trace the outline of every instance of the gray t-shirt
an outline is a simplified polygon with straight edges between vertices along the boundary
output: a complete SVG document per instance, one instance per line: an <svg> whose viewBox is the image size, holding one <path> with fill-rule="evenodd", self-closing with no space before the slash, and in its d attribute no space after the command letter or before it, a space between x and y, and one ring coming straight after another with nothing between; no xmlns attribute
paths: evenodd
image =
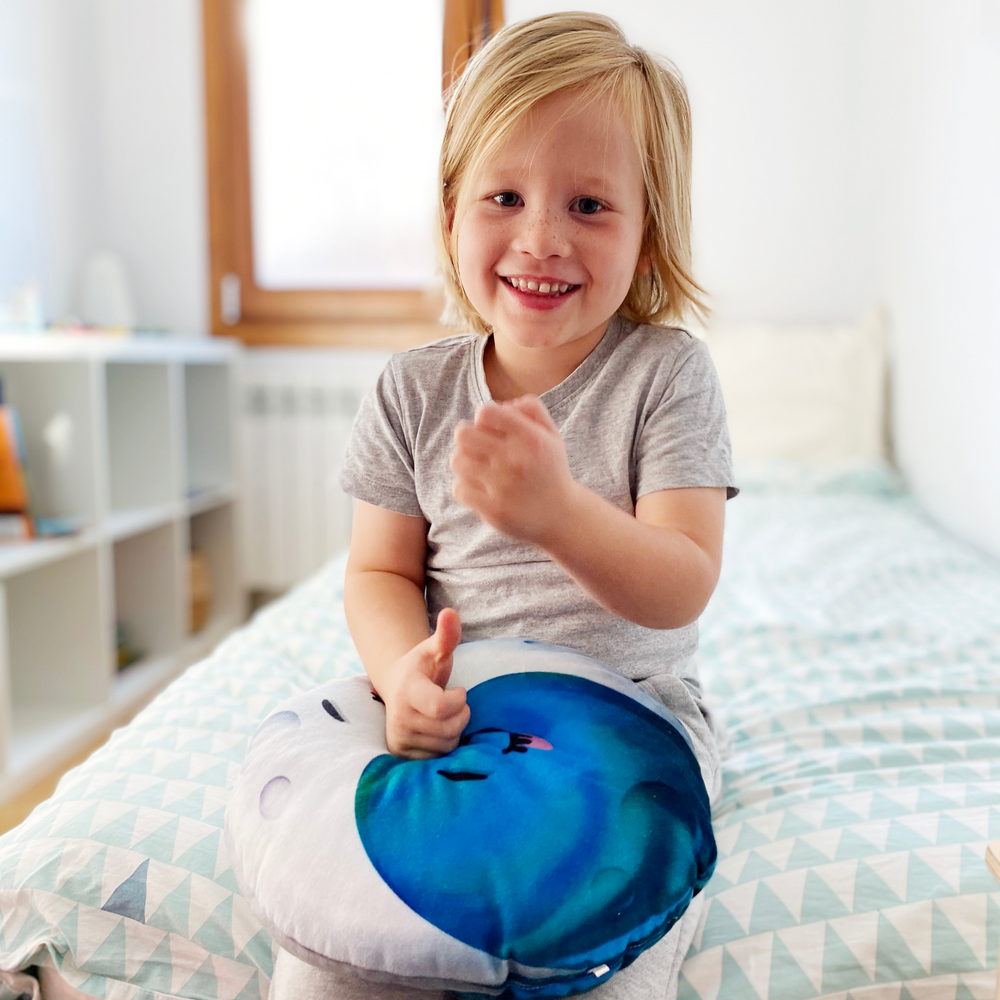
<svg viewBox="0 0 1000 1000"><path fill-rule="evenodd" d="M697 648L697 624L668 631L639 626L601 607L539 548L502 535L453 498L449 463L455 426L491 398L482 366L486 337L470 334L451 337L393 356L356 417L341 479L343 490L363 501L428 521L426 596L432 624L441 607L454 607L462 618L463 640L515 635L575 647L622 672L665 702L690 729L704 727L696 671L690 659ZM718 379L704 344L683 330L635 324L615 316L597 347L565 380L541 396L563 437L573 478L631 515L638 497L658 490L688 487L727 487L729 496L735 495L725 411ZM712 740L710 734L691 732L696 743Z"/></svg>

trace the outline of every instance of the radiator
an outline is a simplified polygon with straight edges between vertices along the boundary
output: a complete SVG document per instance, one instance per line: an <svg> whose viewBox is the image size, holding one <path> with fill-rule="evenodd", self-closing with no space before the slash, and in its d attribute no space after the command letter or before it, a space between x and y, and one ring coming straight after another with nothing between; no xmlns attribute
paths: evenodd
<svg viewBox="0 0 1000 1000"><path fill-rule="evenodd" d="M256 349L246 352L243 370L241 429L242 448L244 572L249 590L281 591L307 577L349 544L353 501L338 488L338 476L357 407L389 357L380 351Z"/></svg>

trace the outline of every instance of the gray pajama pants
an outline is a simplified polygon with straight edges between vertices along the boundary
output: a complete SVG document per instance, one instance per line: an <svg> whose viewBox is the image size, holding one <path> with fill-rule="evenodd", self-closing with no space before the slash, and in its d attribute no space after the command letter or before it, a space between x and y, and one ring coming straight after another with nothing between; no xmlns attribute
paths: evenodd
<svg viewBox="0 0 1000 1000"><path fill-rule="evenodd" d="M704 896L699 894L693 901L684 915L658 943L643 953L627 968L583 996L593 1000L676 1000L680 967L693 939L702 912ZM308 964L282 949L276 962L268 1000L447 1000L455 995L444 992L416 990L410 987L374 984L345 973L328 971Z"/></svg>

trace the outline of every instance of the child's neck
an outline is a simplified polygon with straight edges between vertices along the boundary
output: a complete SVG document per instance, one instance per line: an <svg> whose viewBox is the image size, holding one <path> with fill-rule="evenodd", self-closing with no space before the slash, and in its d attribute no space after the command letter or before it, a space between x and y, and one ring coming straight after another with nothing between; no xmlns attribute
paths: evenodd
<svg viewBox="0 0 1000 1000"><path fill-rule="evenodd" d="M523 347L502 336L492 335L486 346L483 361L485 378L493 401L500 402L515 399L528 394L540 396L561 383L584 361L601 340L607 327L606 325L586 336L554 348Z"/></svg>

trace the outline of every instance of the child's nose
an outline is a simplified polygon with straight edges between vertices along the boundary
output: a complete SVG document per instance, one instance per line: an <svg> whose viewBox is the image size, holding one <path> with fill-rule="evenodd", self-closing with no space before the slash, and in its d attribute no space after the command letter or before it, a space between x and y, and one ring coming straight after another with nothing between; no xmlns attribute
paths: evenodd
<svg viewBox="0 0 1000 1000"><path fill-rule="evenodd" d="M565 224L557 211L540 208L522 213L519 220L520 224L514 242L514 249L531 255L540 259L553 256L566 256L569 249L569 242Z"/></svg>

